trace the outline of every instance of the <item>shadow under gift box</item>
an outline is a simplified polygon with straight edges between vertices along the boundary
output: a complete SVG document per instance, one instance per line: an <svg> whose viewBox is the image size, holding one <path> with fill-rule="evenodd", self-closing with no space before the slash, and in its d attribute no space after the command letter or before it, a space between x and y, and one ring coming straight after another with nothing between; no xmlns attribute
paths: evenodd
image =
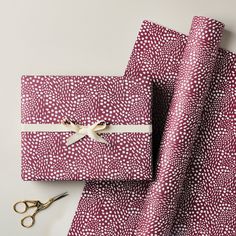
<svg viewBox="0 0 236 236"><path fill-rule="evenodd" d="M151 109L152 85L151 80L143 80L131 81L127 80L122 77L80 76L22 76L21 81L21 116L22 130L21 134L22 156L22 176L23 180L150 180L152 177L152 154ZM77 124L84 126L92 125L96 122L101 120L112 126L121 125L125 128L125 131L113 133L103 133L97 134L109 143L107 144L101 143L86 136L71 145L67 146L67 140L74 132L58 132L52 129L55 125L60 126L61 122L65 117ZM35 125L41 127L46 126L52 128L48 131L30 129ZM126 130L126 125L132 125L136 127L132 132ZM149 128L149 132L140 132L142 127Z"/></svg>

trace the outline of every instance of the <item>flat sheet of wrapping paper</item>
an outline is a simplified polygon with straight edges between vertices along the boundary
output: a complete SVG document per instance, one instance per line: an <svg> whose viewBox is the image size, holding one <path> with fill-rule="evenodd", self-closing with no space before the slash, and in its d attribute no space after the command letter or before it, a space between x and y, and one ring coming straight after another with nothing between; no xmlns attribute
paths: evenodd
<svg viewBox="0 0 236 236"><path fill-rule="evenodd" d="M145 128L150 127L151 123L151 105L152 83L146 80L128 80L118 77L80 76L22 76L22 117L23 131L21 135L22 139L22 179L27 180L144 180L148 180L152 179L152 132L141 132L141 126ZM87 136L68 147L65 140L73 134L72 132L54 132L54 127L63 127L60 123L64 117L82 126L90 125L100 120L107 122L109 131L109 124L113 126L124 125L123 131L114 133L105 133L99 134L108 144L101 143L93 140ZM50 125L47 129L51 127L52 131L42 132L40 127L45 127L45 123ZM130 132L126 125L135 125L136 129ZM37 132L31 132L33 128L32 124L37 124L38 129Z"/></svg>
<svg viewBox="0 0 236 236"><path fill-rule="evenodd" d="M236 205L236 192L235 181L236 165L234 155L233 116L233 106L235 99L233 90L235 86L236 70L236 54L217 48L220 42L223 26L220 22L203 17L194 17L189 35L187 36L148 21L144 21L140 30L126 71L125 76L132 80L140 77L153 79L156 86L156 94L154 101L159 114L156 118L160 136L156 143L157 147L161 139L156 162L156 180L152 182L125 182L121 183L107 182L87 182L68 235L148 235L182 235L186 236L201 235L213 236L230 235L236 235L236 223L235 219Z"/></svg>

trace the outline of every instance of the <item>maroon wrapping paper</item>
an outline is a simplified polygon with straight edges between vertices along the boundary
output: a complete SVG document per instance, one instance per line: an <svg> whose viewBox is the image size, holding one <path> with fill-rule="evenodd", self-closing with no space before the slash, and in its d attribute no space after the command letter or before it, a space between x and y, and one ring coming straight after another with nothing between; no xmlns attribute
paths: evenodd
<svg viewBox="0 0 236 236"><path fill-rule="evenodd" d="M103 182L87 182L71 227L68 235L205 235L209 236L236 235L236 224L235 220L236 204L236 192L235 181L236 167L234 155L233 118L234 87L236 75L236 54L218 48L224 26L219 22L205 17L194 17L189 37L159 25L144 20L135 45L124 77L133 80L140 77L153 80L155 84L154 115L158 110L158 116L155 116L155 123L159 132L156 141L157 154L156 163L156 179L152 182L130 182L125 183Z"/></svg>
<svg viewBox="0 0 236 236"><path fill-rule="evenodd" d="M27 180L144 180L152 180L152 132L140 132L140 126L151 126L151 108L152 82L140 78L140 80L126 80L120 77L79 76L23 76L21 81L22 87L22 125L30 127L33 124L50 125L57 124L61 127L61 121L65 117L80 125L91 125L98 121L105 121L108 125L136 125L136 129L132 132L127 131L126 126L124 131L113 133L104 133L100 134L109 144L100 143L87 136L69 146L66 145L66 140L74 133L70 132L53 132L43 132L39 130L33 132L25 131L21 132L22 146L22 179Z"/></svg>

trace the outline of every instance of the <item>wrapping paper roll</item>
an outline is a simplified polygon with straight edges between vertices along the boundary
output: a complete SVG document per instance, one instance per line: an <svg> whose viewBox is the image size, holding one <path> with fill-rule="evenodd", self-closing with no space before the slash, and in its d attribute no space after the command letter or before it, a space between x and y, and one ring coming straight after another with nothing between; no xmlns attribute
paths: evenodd
<svg viewBox="0 0 236 236"><path fill-rule="evenodd" d="M157 176L156 181L152 183L149 189L140 220L138 226L137 235L169 235L173 220L177 207L178 200L181 193L183 182L185 178L186 170L190 160L193 144L196 137L196 133L201 120L202 111L216 62L219 44L222 36L223 24L211 19L199 17L194 17L187 42L183 53L183 57L180 64L178 75L176 81L174 92L169 111L159 155L159 160L157 168Z"/></svg>
<svg viewBox="0 0 236 236"><path fill-rule="evenodd" d="M156 179L152 182L87 182L70 230L68 235L183 235L187 236L198 235L216 236L221 235L236 235L235 213L236 209L236 196L235 179L236 168L234 156L233 127L233 102L235 98L232 87L235 86L236 70L236 54L218 48L224 24L205 17L194 17L189 37L145 20L140 31L124 76L134 80L140 77L153 80L155 84L154 119L158 132L155 145L157 155L156 164Z"/></svg>

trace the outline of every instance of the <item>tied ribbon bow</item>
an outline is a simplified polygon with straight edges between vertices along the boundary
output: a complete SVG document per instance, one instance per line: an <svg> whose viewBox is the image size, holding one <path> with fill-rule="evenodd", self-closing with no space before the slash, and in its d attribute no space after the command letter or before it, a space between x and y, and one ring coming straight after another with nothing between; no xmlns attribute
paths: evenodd
<svg viewBox="0 0 236 236"><path fill-rule="evenodd" d="M103 121L98 121L93 124L88 126L84 126L77 124L74 123L67 119L63 119L62 122L63 125L70 131L76 132L70 136L67 140L67 146L73 144L81 139L87 135L88 136L92 139L96 141L101 143L108 144L108 142L97 134L97 132L106 129L107 126L105 122Z"/></svg>

